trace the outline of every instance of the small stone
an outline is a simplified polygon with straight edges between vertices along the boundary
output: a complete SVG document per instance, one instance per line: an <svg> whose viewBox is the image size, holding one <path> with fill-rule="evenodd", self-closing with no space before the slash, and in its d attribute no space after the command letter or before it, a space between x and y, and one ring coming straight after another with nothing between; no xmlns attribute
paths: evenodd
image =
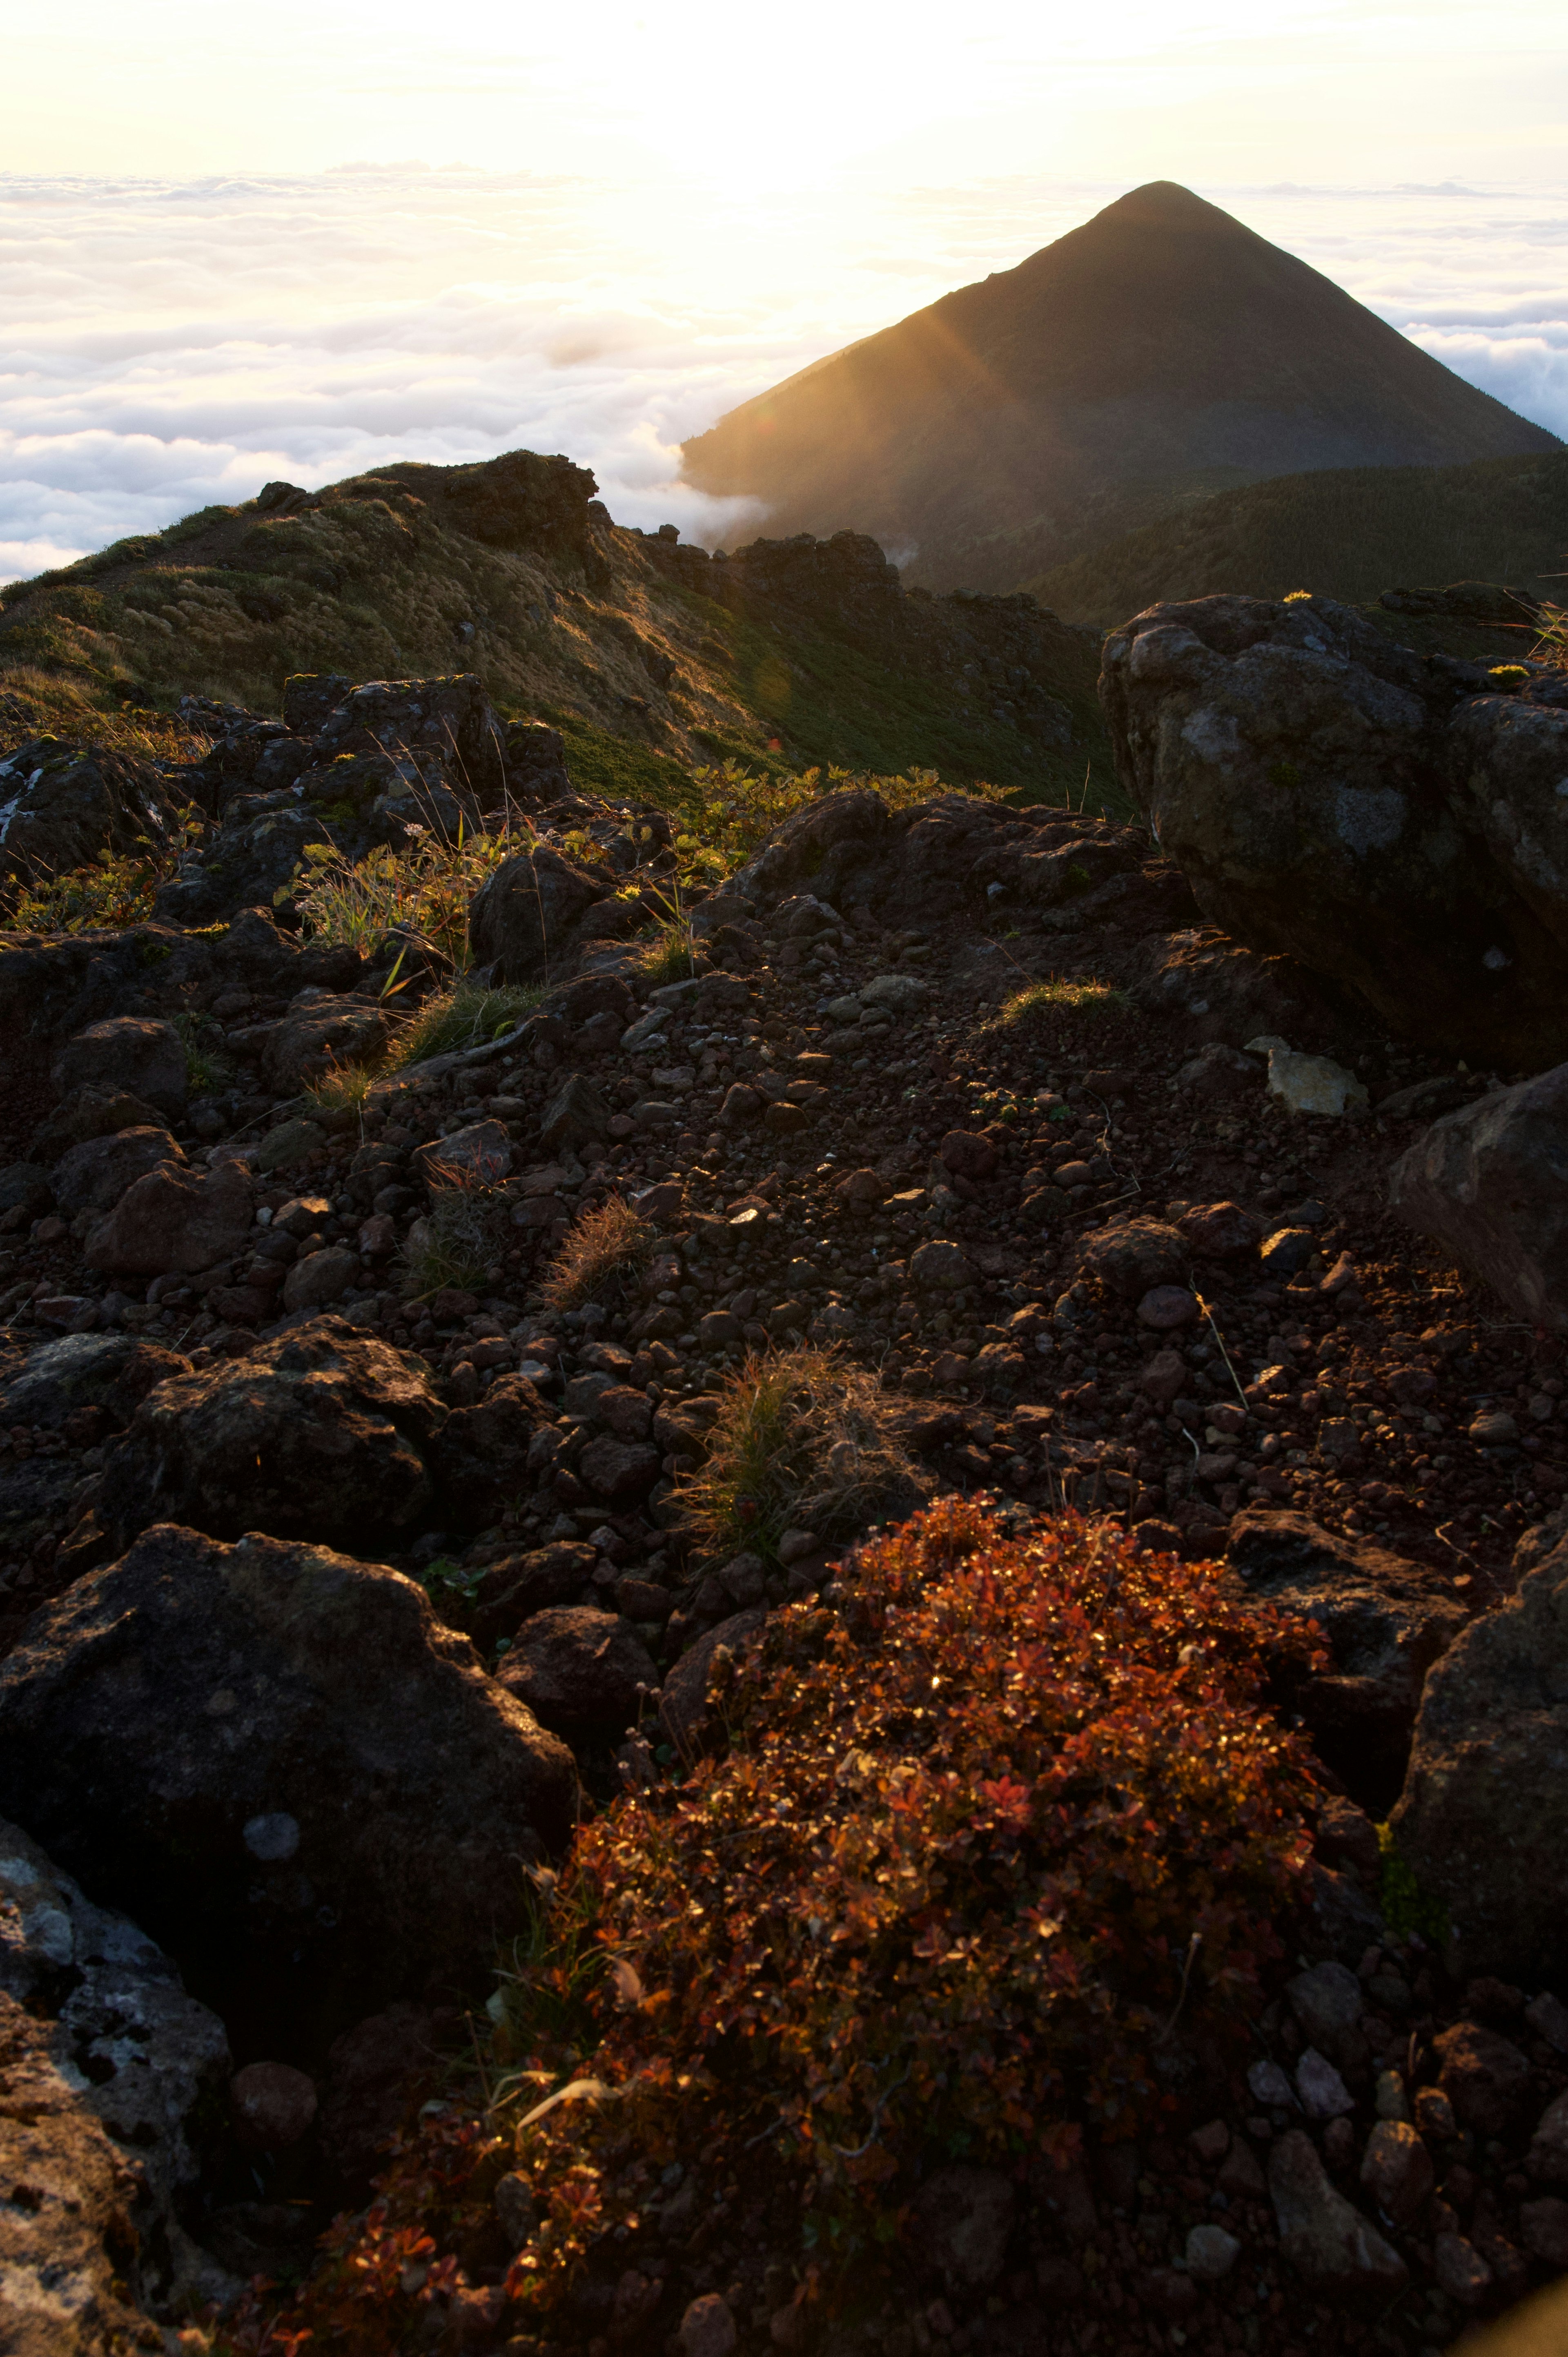
<svg viewBox="0 0 1568 2357"><path fill-rule="evenodd" d="M282 2152L298 2142L309 2132L317 2113L317 2097L315 2084L306 2074L286 2064L263 2061L246 2066L234 2076L230 2088L231 2112L237 2136L252 2151Z"/></svg>
<svg viewBox="0 0 1568 2357"><path fill-rule="evenodd" d="M785 1532L779 1540L777 1552L779 1562L786 1569L817 1552L821 1543L815 1532L801 1528L796 1528Z"/></svg>
<svg viewBox="0 0 1568 2357"><path fill-rule="evenodd" d="M1186 1288L1174 1286L1160 1286L1150 1289L1139 1302L1136 1314L1140 1323L1156 1331L1173 1330L1194 1321L1200 1313L1196 1297Z"/></svg>
<svg viewBox="0 0 1568 2357"><path fill-rule="evenodd" d="M1473 1444L1481 1448L1496 1448L1517 1443L1519 1437L1519 1427L1515 1418L1505 1411L1494 1410L1481 1413L1475 1417L1467 1428L1467 1436Z"/></svg>
<svg viewBox="0 0 1568 2357"><path fill-rule="evenodd" d="M969 1261L959 1245L950 1241L938 1238L927 1242L911 1257L908 1266L909 1280L920 1290L940 1292L960 1290L969 1283L972 1274Z"/></svg>
<svg viewBox="0 0 1568 2357"><path fill-rule="evenodd" d="M1380 2209L1398 2226L1408 2227L1415 2222L1434 2189L1434 2172L1431 2156L1416 2130L1405 2120L1380 2118L1369 2137L1359 2170L1360 2182Z"/></svg>
<svg viewBox="0 0 1568 2357"><path fill-rule="evenodd" d="M711 1349L728 1347L744 1340L744 1322L730 1310L717 1309L706 1313L700 1320L697 1327L698 1340L703 1347Z"/></svg>
<svg viewBox="0 0 1568 2357"><path fill-rule="evenodd" d="M1415 2121L1420 2133L1438 2142L1450 2142L1457 2137L1458 2128L1453 2107L1446 2094L1437 2087L1423 2087L1417 2091L1415 2098Z"/></svg>
<svg viewBox="0 0 1568 2357"><path fill-rule="evenodd" d="M1435 2235L1433 2249L1434 2272L1439 2289L1461 2307L1477 2307L1482 2301L1492 2282L1492 2270L1469 2240L1453 2232Z"/></svg>
<svg viewBox="0 0 1568 2357"><path fill-rule="evenodd" d="M1552 1994L1545 1991L1526 2007L1523 2018L1527 2025L1559 2053L1568 2054L1568 2008Z"/></svg>
<svg viewBox="0 0 1568 2357"><path fill-rule="evenodd" d="M1296 2095L1289 2079L1279 2064L1266 2058L1253 2062L1249 2068L1247 2081L1250 2091L1257 2104L1268 2108L1297 2109Z"/></svg>
<svg viewBox="0 0 1568 2357"><path fill-rule="evenodd" d="M483 1119L420 1147L413 1158L420 1178L432 1188L467 1185L484 1188L498 1186L510 1170L513 1157L511 1143L503 1123Z"/></svg>
<svg viewBox="0 0 1568 2357"><path fill-rule="evenodd" d="M360 1274L359 1255L343 1246L329 1246L296 1262L290 1267L283 1287L283 1305L287 1312L321 1306L339 1298Z"/></svg>
<svg viewBox="0 0 1568 2357"><path fill-rule="evenodd" d="M1198 2281L1218 2282L1231 2272L1242 2246L1238 2239L1219 2224L1204 2223L1191 2228L1184 2247L1187 2272Z"/></svg>
<svg viewBox="0 0 1568 2357"><path fill-rule="evenodd" d="M1011 2179L995 2170L961 2164L937 2169L916 2196L914 2214L920 2244L944 2277L950 2293L972 2295L989 2290L1002 2276L1015 2209L1015 2193Z"/></svg>
<svg viewBox="0 0 1568 2357"><path fill-rule="evenodd" d="M1303 1054L1279 1045L1269 1049L1268 1093L1283 1103L1288 1111L1337 1118L1368 1108L1368 1091L1356 1076L1327 1058Z"/></svg>
<svg viewBox="0 0 1568 2357"><path fill-rule="evenodd" d="M1503 2136L1518 2125L1535 2083L1530 2065L1519 2049L1498 2034L1471 2022L1460 2021L1440 2034L1433 2042L1440 2062L1440 2082L1461 2125L1484 2136Z"/></svg>
<svg viewBox="0 0 1568 2357"><path fill-rule="evenodd" d="M1295 2072L1295 2084L1303 2107L1309 2118L1330 2121L1349 2113L1355 2106L1339 2072L1316 2050L1309 2047L1300 2055Z"/></svg>
<svg viewBox="0 0 1568 2357"><path fill-rule="evenodd" d="M1398 2071L1391 2069L1380 2072L1376 2082L1374 2106L1379 2121L1409 2122L1410 2115L1403 2078Z"/></svg>
<svg viewBox="0 0 1568 2357"><path fill-rule="evenodd" d="M510 2249L514 2254L521 2250L532 2237L538 2222L537 2205L530 2179L522 2171L510 2171L499 2179L492 2198L497 2220Z"/></svg>
<svg viewBox="0 0 1568 2357"><path fill-rule="evenodd" d="M296 1119L280 1125L267 1133L256 1150L255 1166L259 1173L265 1174L292 1168L306 1159L309 1155L327 1145L327 1134L319 1125L305 1119Z"/></svg>
<svg viewBox="0 0 1568 2357"><path fill-rule="evenodd" d="M738 2345L738 2332L727 2301L718 2293L709 2293L693 2301L684 2311L678 2334L682 2357L732 2357Z"/></svg>
<svg viewBox="0 0 1568 2357"><path fill-rule="evenodd" d="M1230 2140L1230 2129L1224 2120L1217 2119L1190 2133L1188 2141L1198 2159L1207 2165L1215 2166L1223 2159L1229 2148Z"/></svg>
<svg viewBox="0 0 1568 2357"><path fill-rule="evenodd" d="M939 1158L949 1171L972 1182L982 1182L993 1175L999 1161L998 1148L993 1140L985 1136L954 1129L944 1136L938 1149Z"/></svg>
<svg viewBox="0 0 1568 2357"><path fill-rule="evenodd" d="M1527 2248L1536 2256L1557 2270L1568 2270L1568 2201L1548 2196L1520 2205L1520 2220L1522 2237Z"/></svg>
<svg viewBox="0 0 1568 2357"><path fill-rule="evenodd" d="M1186 1363L1179 1351L1171 1347L1159 1351L1145 1362L1138 1377L1139 1386L1156 1405L1166 1408L1180 1392L1187 1378Z"/></svg>
<svg viewBox="0 0 1568 2357"><path fill-rule="evenodd" d="M724 1587L737 1607L745 1608L761 1603L766 1588L766 1566L762 1559L754 1554L744 1553L737 1555L721 1568L718 1577Z"/></svg>

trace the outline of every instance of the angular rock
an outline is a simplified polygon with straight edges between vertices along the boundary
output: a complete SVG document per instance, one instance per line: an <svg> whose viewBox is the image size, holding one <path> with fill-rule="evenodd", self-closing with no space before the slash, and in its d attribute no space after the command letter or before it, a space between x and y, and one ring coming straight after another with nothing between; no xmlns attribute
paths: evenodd
<svg viewBox="0 0 1568 2357"><path fill-rule="evenodd" d="M519 985L548 979L553 963L558 974L578 921L613 884L613 878L591 873L542 843L503 862L475 897L469 908L468 936L475 963L495 965L498 980Z"/></svg>
<svg viewBox="0 0 1568 2357"><path fill-rule="evenodd" d="M499 1639L512 1639L524 1620L546 1608L575 1600L591 1577L597 1556L594 1546L577 1542L560 1542L504 1558L488 1567L475 1594L471 1618L475 1641L488 1652Z"/></svg>
<svg viewBox="0 0 1568 2357"><path fill-rule="evenodd" d="M310 990L277 1022L232 1034L235 1049L259 1057L263 1078L277 1095L287 1095L323 1077L331 1067L373 1062L385 1049L390 1035L384 1012L375 1000Z"/></svg>
<svg viewBox="0 0 1568 2357"><path fill-rule="evenodd" d="M179 1034L171 1024L127 1015L94 1023L69 1042L54 1063L51 1078L62 1095L83 1087L132 1092L170 1120L184 1115L188 1095L186 1049Z"/></svg>
<svg viewBox="0 0 1568 2357"><path fill-rule="evenodd" d="M715 1657L722 1650L735 1655L761 1634L768 1616L763 1607L754 1607L729 1616L686 1649L662 1681L660 1717L665 1734L679 1756L684 1758L702 1734L707 1721L709 1684Z"/></svg>
<svg viewBox="0 0 1568 2357"><path fill-rule="evenodd" d="M570 1738L620 1733L637 1715L639 1686L650 1692L659 1685L658 1668L631 1623L616 1614L584 1607L560 1607L539 1611L524 1623L498 1672L498 1681L545 1725Z"/></svg>
<svg viewBox="0 0 1568 2357"><path fill-rule="evenodd" d="M189 1361L180 1354L133 1335L119 1333L83 1333L63 1337L36 1349L0 1386L0 1422L59 1430L73 1417L87 1416L94 1441L126 1426L149 1392L169 1377L190 1372Z"/></svg>
<svg viewBox="0 0 1568 2357"><path fill-rule="evenodd" d="M1511 2041L1482 2025L1462 2020L1440 2033L1433 2042L1439 2063L1439 2083L1460 2125L1486 2139L1512 2136L1529 2114L1537 2084L1530 2061Z"/></svg>
<svg viewBox="0 0 1568 2357"><path fill-rule="evenodd" d="M1185 1239L1175 1227L1153 1219L1136 1218L1090 1232L1079 1254L1079 1275L1126 1301L1134 1301L1155 1287L1181 1287L1187 1275L1188 1253Z"/></svg>
<svg viewBox="0 0 1568 2357"><path fill-rule="evenodd" d="M1194 1254L1201 1258L1227 1260L1250 1258L1258 1249L1263 1232L1258 1221L1238 1205L1228 1200L1195 1207L1176 1222L1179 1232Z"/></svg>
<svg viewBox="0 0 1568 2357"><path fill-rule="evenodd" d="M1172 1331L1195 1321L1200 1314L1197 1297L1183 1286L1159 1285L1147 1291L1139 1302L1136 1314L1139 1323L1155 1331Z"/></svg>
<svg viewBox="0 0 1568 2357"><path fill-rule="evenodd" d="M645 1497L660 1476L660 1452L650 1443L618 1439L612 1435L604 1435L588 1443L578 1461L579 1478L592 1495L605 1499L612 1505L626 1505Z"/></svg>
<svg viewBox="0 0 1568 2357"><path fill-rule="evenodd" d="M1316 2295L1360 2313L1376 2314L1404 2289L1409 2276L1403 2261L1370 2222L1331 2185L1311 2139L1298 2128L1279 2136L1270 2152L1267 2180L1278 2223L1282 2254Z"/></svg>
<svg viewBox="0 0 1568 2357"><path fill-rule="evenodd" d="M469 1641L439 1626L417 1585L387 1568L252 1534L233 1548L166 1523L147 1533L117 1562L86 1576L29 1623L23 1643L0 1667L0 1808L25 1807L34 1835L107 1904L133 1903L152 1934L176 1943L195 1981L226 2012L242 2004L265 2043L340 2025L364 2008L488 1963L495 1941L526 1916L517 1860L540 1859L569 1836L576 1786L570 1755L481 1670Z"/></svg>
<svg viewBox="0 0 1568 2357"><path fill-rule="evenodd" d="M583 1074L570 1075L546 1103L541 1117L538 1143L549 1154L566 1152L607 1135L610 1113L608 1103L596 1085Z"/></svg>
<svg viewBox="0 0 1568 2357"><path fill-rule="evenodd" d="M1269 1049L1267 1092L1293 1113L1333 1118L1365 1111L1369 1102L1368 1091L1355 1075L1327 1057L1305 1054L1278 1046Z"/></svg>
<svg viewBox="0 0 1568 2357"><path fill-rule="evenodd" d="M497 1374L476 1404L451 1411L426 1446L427 1458L443 1496L445 1512L463 1528L481 1529L496 1521L529 1483L530 1451L538 1434L550 1426L551 1419L532 1383L516 1373Z"/></svg>
<svg viewBox="0 0 1568 2357"><path fill-rule="evenodd" d="M171 1273L196 1274L232 1256L244 1243L252 1227L252 1182L240 1164L224 1163L204 1175L166 1162L134 1181L102 1222L90 1231L83 1251L89 1265L106 1274L147 1276Z"/></svg>
<svg viewBox="0 0 1568 2357"><path fill-rule="evenodd" d="M33 1150L44 1161L55 1161L71 1147L88 1140L107 1137L127 1128L165 1128L166 1119L158 1110L124 1088L85 1084L72 1091L56 1108L52 1117L34 1135Z"/></svg>
<svg viewBox="0 0 1568 2357"><path fill-rule="evenodd" d="M1265 1078L1265 1066L1257 1059L1218 1040L1209 1042L1178 1070L1176 1082L1180 1092L1202 1103L1234 1097L1261 1085Z"/></svg>
<svg viewBox="0 0 1568 2357"><path fill-rule="evenodd" d="M943 1137L938 1149L939 1157L949 1171L972 1182L981 1182L990 1178L997 1168L1000 1157L996 1144L989 1137L954 1129Z"/></svg>
<svg viewBox="0 0 1568 2357"><path fill-rule="evenodd" d="M1402 1793L1390 1821L1394 1843L1423 1889L1443 1904L1449 1918L1456 1965L1464 1975L1489 1972L1528 1986L1552 1980L1568 1932L1568 1898L1555 1863L1568 1839L1568 1790L1559 1770L1568 1744L1568 1544L1560 1542L1519 1584L1512 1598L1470 1624L1427 1674Z"/></svg>
<svg viewBox="0 0 1568 2357"><path fill-rule="evenodd" d="M1466 1618L1463 1607L1435 1590L1424 1568L1372 1544L1337 1537L1301 1513L1249 1507L1232 1520L1226 1554L1247 1593L1316 1620L1327 1639L1333 1664L1327 1671L1290 1682L1292 1700L1305 1720L1315 1746L1359 1804L1380 1817L1402 1783L1423 1693L1432 1667L1459 1637Z"/></svg>
<svg viewBox="0 0 1568 2357"><path fill-rule="evenodd" d="M427 1459L451 1413L437 1397L423 1363L328 1316L266 1341L245 1357L172 1377L145 1396L127 1433L107 1455L99 1512L123 1544L155 1521L177 1521L226 1538L252 1530L372 1547L413 1528L435 1499L435 1484Z"/></svg>
<svg viewBox="0 0 1568 2357"><path fill-rule="evenodd" d="M931 1240L918 1248L911 1257L908 1265L909 1281L922 1292L955 1292L966 1286L972 1280L973 1271L966 1255L957 1243L940 1238Z"/></svg>
<svg viewBox="0 0 1568 2357"><path fill-rule="evenodd" d="M513 1149L504 1124L489 1118L468 1125L420 1147L412 1159L419 1175L427 1186L463 1184L489 1187L498 1186L512 1168Z"/></svg>
<svg viewBox="0 0 1568 2357"><path fill-rule="evenodd" d="M1560 1176L1568 1166L1568 1064L1561 1064L1513 1087L1497 1091L1437 1121L1395 1164L1389 1188L1391 1205L1410 1225L1442 1243L1463 1265L1483 1279L1515 1315L1559 1331L1568 1328L1568 1199Z"/></svg>
<svg viewBox="0 0 1568 2357"><path fill-rule="evenodd" d="M1235 596L1152 607L1107 640L1101 689L1122 782L1214 923L1254 950L1285 953L1366 997L1389 1026L1477 1062L1538 1068L1568 1051L1568 888L1557 848L1561 824L1555 785L1568 770L1568 712L1515 696L1474 693L1445 669L1391 644L1351 609L1318 597L1288 604Z"/></svg>

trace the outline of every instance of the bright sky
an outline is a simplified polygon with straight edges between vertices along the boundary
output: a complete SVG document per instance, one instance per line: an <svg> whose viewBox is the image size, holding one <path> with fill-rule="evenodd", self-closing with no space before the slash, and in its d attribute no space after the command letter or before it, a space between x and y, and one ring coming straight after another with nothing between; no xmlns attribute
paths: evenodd
<svg viewBox="0 0 1568 2357"><path fill-rule="evenodd" d="M746 522L674 484L677 441L785 372L988 270L1007 267L1141 180L1178 178L1316 264L1462 373L1568 435L1568 11L1529 0L1500 16L1466 0L1119 0L1115 9L973 0L966 11L803 0L768 10L708 0L431 7L426 0L278 0L241 10L193 0L59 0L46 12L9 0L5 172L0 175L0 577L30 570L283 474L312 485L396 456L467 459L522 443L592 463L617 517L736 538Z"/></svg>

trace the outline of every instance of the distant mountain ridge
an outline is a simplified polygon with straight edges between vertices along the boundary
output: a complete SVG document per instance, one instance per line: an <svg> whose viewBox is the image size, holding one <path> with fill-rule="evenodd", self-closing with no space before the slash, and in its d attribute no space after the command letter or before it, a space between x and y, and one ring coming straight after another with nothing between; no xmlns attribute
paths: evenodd
<svg viewBox="0 0 1568 2357"><path fill-rule="evenodd" d="M706 491L764 499L769 535L849 528L871 533L923 586L1004 590L1162 515L1175 499L1303 471L1379 466L1438 466L1553 451L1559 440L1443 367L1328 279L1182 187L1159 181L1133 191L1015 268L958 290L901 322L824 359L733 411L683 447L686 479Z"/></svg>

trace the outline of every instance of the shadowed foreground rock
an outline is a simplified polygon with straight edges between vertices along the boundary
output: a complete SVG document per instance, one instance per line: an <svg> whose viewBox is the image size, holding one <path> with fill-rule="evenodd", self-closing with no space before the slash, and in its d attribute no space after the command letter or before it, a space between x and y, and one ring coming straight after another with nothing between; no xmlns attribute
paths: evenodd
<svg viewBox="0 0 1568 2357"><path fill-rule="evenodd" d="M1560 1866L1568 1835L1568 1792L1562 1767L1568 1751L1568 1543L1559 1542L1505 1604L1474 1622L1427 1677L1404 1791L1391 1821L1397 1847L1422 1886L1446 1908L1460 1971L1546 1979L1559 1972L1568 1929L1568 1901Z"/></svg>
<svg viewBox="0 0 1568 2357"><path fill-rule="evenodd" d="M275 2024L275 2058L287 2060L308 2026L340 2026L379 2004L479 1965L523 1917L523 1865L564 1846L573 1823L577 1782L570 1753L484 1673L468 1641L440 1626L420 1587L394 1571L252 1535L233 1547L164 1524L38 1616L0 1672L0 1803L102 1900L124 1906L177 1954L193 1982L232 2023L236 2002Z"/></svg>

